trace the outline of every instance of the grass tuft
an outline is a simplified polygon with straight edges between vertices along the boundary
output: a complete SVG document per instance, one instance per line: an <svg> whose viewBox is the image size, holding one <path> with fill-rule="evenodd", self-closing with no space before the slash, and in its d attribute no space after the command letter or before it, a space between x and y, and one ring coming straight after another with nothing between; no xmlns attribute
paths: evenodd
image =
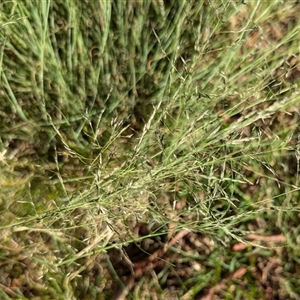
<svg viewBox="0 0 300 300"><path fill-rule="evenodd" d="M125 291L133 299L232 299L287 299L299 299L299 240L299 92L299 4L293 3L243 1L242 5L233 0L226 3L190 1L20 1L4 1L0 6L0 115L0 237L0 298L10 299L123 299ZM134 261L135 256L150 254L152 268L143 265L150 257ZM139 276L127 275L134 269Z"/></svg>

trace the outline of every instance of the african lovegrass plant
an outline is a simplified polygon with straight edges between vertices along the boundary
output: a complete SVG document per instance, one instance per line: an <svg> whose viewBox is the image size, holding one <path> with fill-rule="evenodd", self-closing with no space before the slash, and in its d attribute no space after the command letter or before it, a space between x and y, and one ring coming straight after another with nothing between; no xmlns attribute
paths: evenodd
<svg viewBox="0 0 300 300"><path fill-rule="evenodd" d="M1 145L1 266L1 298L107 299L111 283L108 261L103 258L107 250L127 244L136 238L133 228L140 222L172 225L174 232L186 229L201 235L199 243L206 237L211 247L205 258L193 258L203 266L188 280L181 279L176 296L191 297L222 280L222 274L245 266L245 257L254 257L251 262L258 260L250 248L244 257L229 251L232 242L245 242L248 232L271 235L281 231L286 237L286 251L292 247L293 258L278 253L279 258L290 263L282 272L282 293L291 297L297 294L297 277L286 278L293 270L293 259L300 259L297 244L298 176L299 163L297 122L299 118L298 63L299 24L297 20L297 6L291 3L282 8L280 2L250 2L246 4L190 1L24 1L18 0L1 3ZM247 279L254 297L262 296L249 273ZM165 291L154 279L148 294ZM144 297L138 284L133 292L136 298ZM193 259L182 250L182 259ZM159 272L158 277L163 282L165 274ZM296 171L290 172L291 164ZM242 293L238 286L236 293Z"/></svg>

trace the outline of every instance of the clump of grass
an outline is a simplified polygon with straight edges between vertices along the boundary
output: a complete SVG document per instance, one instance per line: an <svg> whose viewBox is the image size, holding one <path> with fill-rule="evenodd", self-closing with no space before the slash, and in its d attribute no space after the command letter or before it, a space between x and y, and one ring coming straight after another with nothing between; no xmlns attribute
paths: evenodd
<svg viewBox="0 0 300 300"><path fill-rule="evenodd" d="M161 1L124 2L102 1L67 2L57 1L7 1L1 4L1 145L1 235L3 242L1 248L2 297L11 298L49 297L74 299L88 297L92 299L107 298L112 281L105 260L105 251L127 244L136 239L133 228L141 222L173 225L175 233L183 228L195 233L201 245L209 245L203 258L197 251L192 254L182 250L180 259L201 265L188 280L170 267L153 276L150 286L158 293L165 293L166 276L171 273L177 278L176 293L184 299L212 290L226 296L236 277L227 275L252 264L255 271L261 257L276 255L282 263L288 262L281 272L278 283L281 297L296 297L298 280L293 274L299 254L297 240L299 147L297 124L299 118L298 41L297 6L290 3L282 10L279 3L217 4L179 1L172 3ZM250 243L245 255L229 250L237 242L247 242L247 233L272 235L280 232L285 234L286 244L282 253L275 253L273 248L267 253L251 248L255 243ZM258 286L255 272L247 271L247 284L251 285L252 298L262 297L262 287ZM142 285L150 282L141 280L132 292L135 297L142 297ZM244 296L242 279L233 287L237 297ZM284 252L292 249L293 257L288 257Z"/></svg>

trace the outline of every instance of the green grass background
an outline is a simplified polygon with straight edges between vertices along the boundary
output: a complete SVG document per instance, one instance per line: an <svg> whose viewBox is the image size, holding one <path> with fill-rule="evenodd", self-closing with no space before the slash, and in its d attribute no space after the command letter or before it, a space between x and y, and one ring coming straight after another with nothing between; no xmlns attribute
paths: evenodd
<svg viewBox="0 0 300 300"><path fill-rule="evenodd" d="M141 279L132 292L132 299L192 299L217 287L218 299L271 299L259 283L260 274L270 265L276 265L276 278L267 278L266 283L278 299L299 299L299 151L299 24L300 6L293 1L172 1L155 0L133 1L3 1L0 5L0 165L0 239L0 296L4 299L109 299L112 280L105 264L98 261L108 249L128 243L134 238L132 231L137 222L176 224L176 230L187 229L199 234L199 240L209 239L210 245L204 256L193 258L201 266L186 280L178 278L175 295L170 296L170 285L165 284L168 270L145 282ZM249 233L270 236L283 234L285 240L280 245L249 243L247 237ZM244 267L247 272L242 278L235 279L229 275ZM232 246L242 241L248 245L244 251L233 251ZM182 253L183 259L192 260L187 253Z"/></svg>

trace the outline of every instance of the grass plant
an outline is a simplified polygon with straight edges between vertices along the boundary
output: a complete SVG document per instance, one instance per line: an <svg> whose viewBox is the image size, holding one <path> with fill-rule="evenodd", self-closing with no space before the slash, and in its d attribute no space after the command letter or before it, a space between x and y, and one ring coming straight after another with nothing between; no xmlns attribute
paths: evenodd
<svg viewBox="0 0 300 300"><path fill-rule="evenodd" d="M119 279L106 253L113 249L163 234L169 234L170 228L176 233L186 230L190 232L190 247L172 245L169 250L167 264L158 271L144 275L133 287L127 299L256 299L299 299L300 274L299 221L299 122L300 116L299 15L300 5L292 1L172 1L154 0L132 1L33 1L10 0L0 3L0 115L0 237L0 299L110 299L112 283ZM134 233L139 223L160 224L160 230L139 237Z"/></svg>

